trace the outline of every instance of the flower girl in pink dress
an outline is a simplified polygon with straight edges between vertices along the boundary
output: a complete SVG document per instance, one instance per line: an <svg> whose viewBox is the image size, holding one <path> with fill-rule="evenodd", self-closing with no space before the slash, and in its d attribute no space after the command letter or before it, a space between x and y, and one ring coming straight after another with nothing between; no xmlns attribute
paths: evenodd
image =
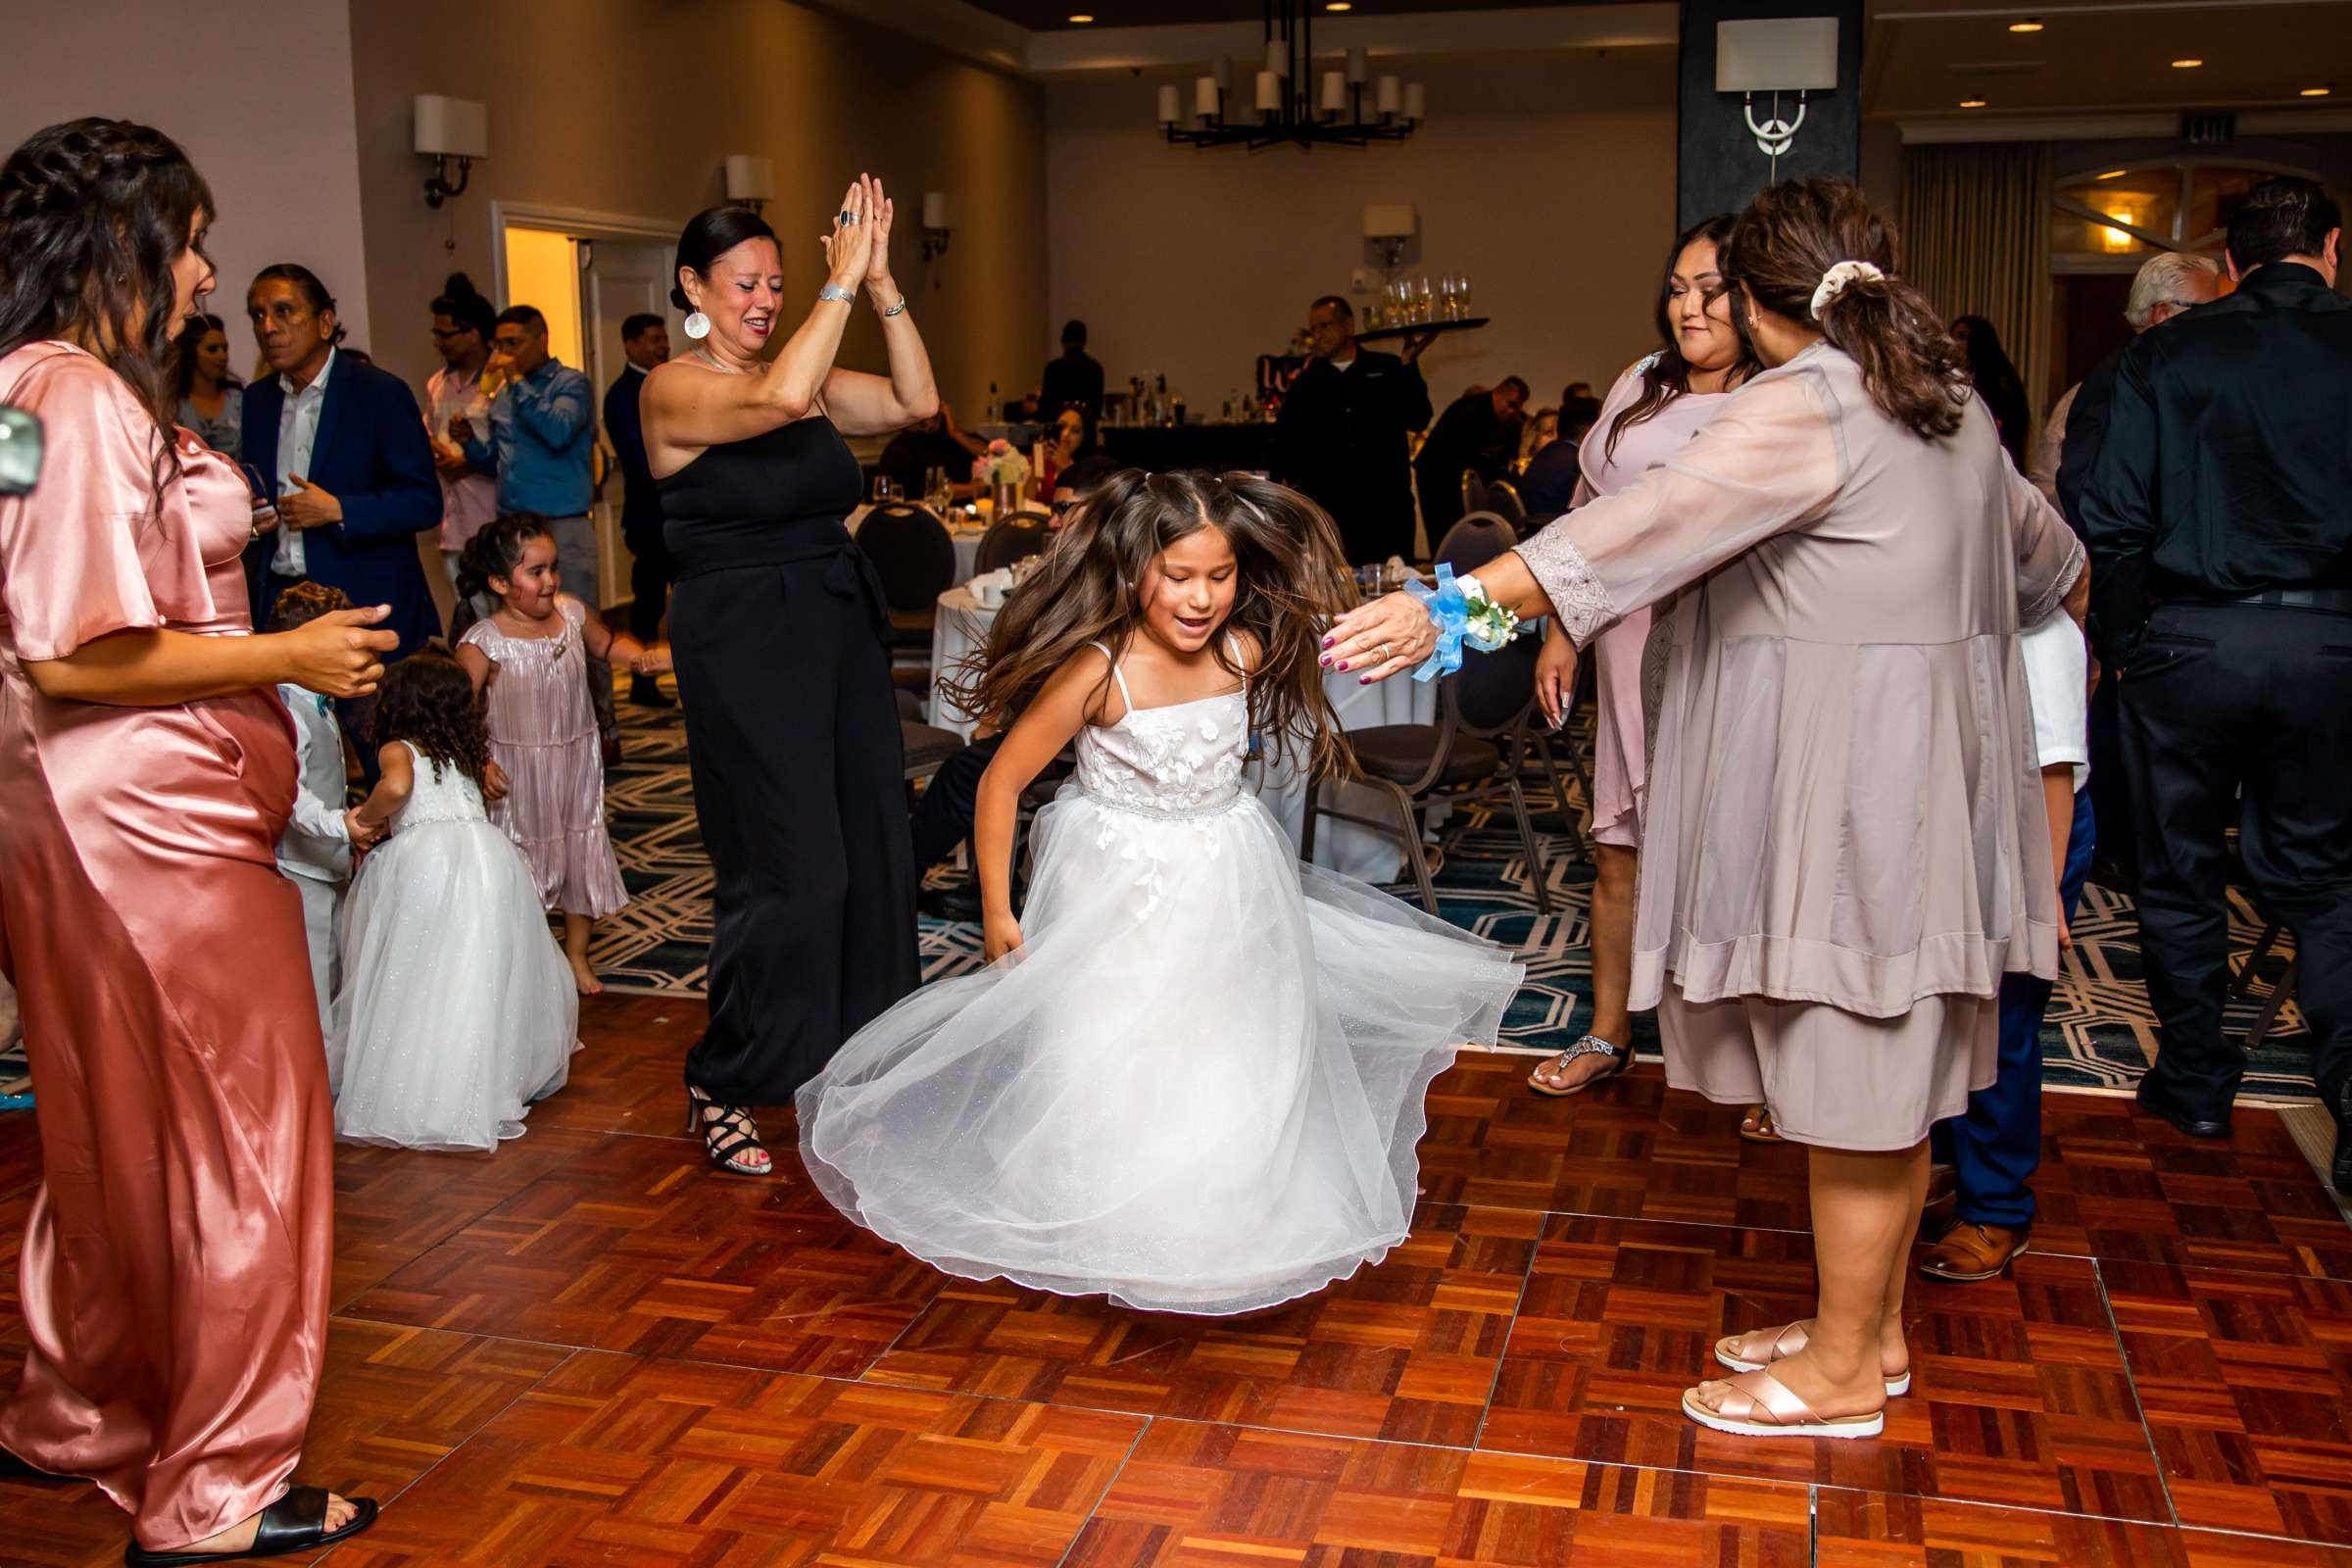
<svg viewBox="0 0 2352 1568"><path fill-rule="evenodd" d="M587 958L593 920L620 909L628 901L606 825L601 743L590 696L587 657L629 662L643 674L666 666L665 654L651 654L628 634L610 631L577 599L560 592L556 543L544 519L531 513L499 516L473 537L461 555L459 592L469 597L488 593L500 602L495 612L467 628L456 653L478 693L486 693L486 721L494 758L511 782L507 796L490 808L490 818L518 845L530 864L544 905L564 912L564 948L581 994L594 995L603 989Z"/></svg>

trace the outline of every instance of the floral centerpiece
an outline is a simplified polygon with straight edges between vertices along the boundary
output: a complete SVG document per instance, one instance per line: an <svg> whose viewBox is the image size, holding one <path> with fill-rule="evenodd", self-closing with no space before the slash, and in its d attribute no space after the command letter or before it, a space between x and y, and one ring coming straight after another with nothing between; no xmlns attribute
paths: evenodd
<svg viewBox="0 0 2352 1568"><path fill-rule="evenodd" d="M1006 441L1000 438L991 441L983 455L973 461L972 477L975 484L988 487L999 515L1017 510L1032 473L1027 457Z"/></svg>

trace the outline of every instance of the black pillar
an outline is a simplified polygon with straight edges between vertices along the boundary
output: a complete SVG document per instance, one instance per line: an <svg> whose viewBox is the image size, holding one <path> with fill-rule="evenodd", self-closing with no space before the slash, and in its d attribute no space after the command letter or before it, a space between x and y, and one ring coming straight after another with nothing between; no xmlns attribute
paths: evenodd
<svg viewBox="0 0 2352 1568"><path fill-rule="evenodd" d="M1778 159L1777 177L1784 179L1814 174L1859 178L1863 10L1858 0L1684 0L1680 17L1678 228L1687 228L1715 213L1739 210L1774 177L1775 166L1747 125L1742 95L1715 91L1717 23L1786 17L1835 17L1838 23L1838 87L1805 95L1804 119L1789 150ZM1759 124L1773 118L1772 96L1762 93L1752 106ZM1779 118L1795 119L1796 94L1781 94Z"/></svg>

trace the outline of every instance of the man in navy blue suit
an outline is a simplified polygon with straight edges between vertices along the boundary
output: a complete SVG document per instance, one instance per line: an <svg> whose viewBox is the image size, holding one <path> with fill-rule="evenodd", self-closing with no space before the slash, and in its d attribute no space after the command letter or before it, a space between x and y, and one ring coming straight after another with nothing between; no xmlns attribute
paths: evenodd
<svg viewBox="0 0 2352 1568"><path fill-rule="evenodd" d="M341 589L359 606L387 605L392 612L381 627L401 637L392 659L407 657L442 629L420 564L416 535L439 527L442 500L422 418L413 393L401 379L335 348L342 335L332 297L315 274L295 263L266 267L249 289L248 312L261 352L273 374L259 377L243 391L244 461L256 484L275 503L278 523L246 551L256 625L265 625L279 592L306 579Z"/></svg>

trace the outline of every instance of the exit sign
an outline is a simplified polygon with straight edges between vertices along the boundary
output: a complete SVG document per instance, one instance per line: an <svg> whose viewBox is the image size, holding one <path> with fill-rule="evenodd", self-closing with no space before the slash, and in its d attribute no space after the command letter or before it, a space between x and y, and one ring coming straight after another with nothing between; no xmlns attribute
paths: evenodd
<svg viewBox="0 0 2352 1568"><path fill-rule="evenodd" d="M2189 145L2208 146L2225 144L2233 140L2235 133L2235 117L2230 113L2184 114L2180 120L2180 139Z"/></svg>

